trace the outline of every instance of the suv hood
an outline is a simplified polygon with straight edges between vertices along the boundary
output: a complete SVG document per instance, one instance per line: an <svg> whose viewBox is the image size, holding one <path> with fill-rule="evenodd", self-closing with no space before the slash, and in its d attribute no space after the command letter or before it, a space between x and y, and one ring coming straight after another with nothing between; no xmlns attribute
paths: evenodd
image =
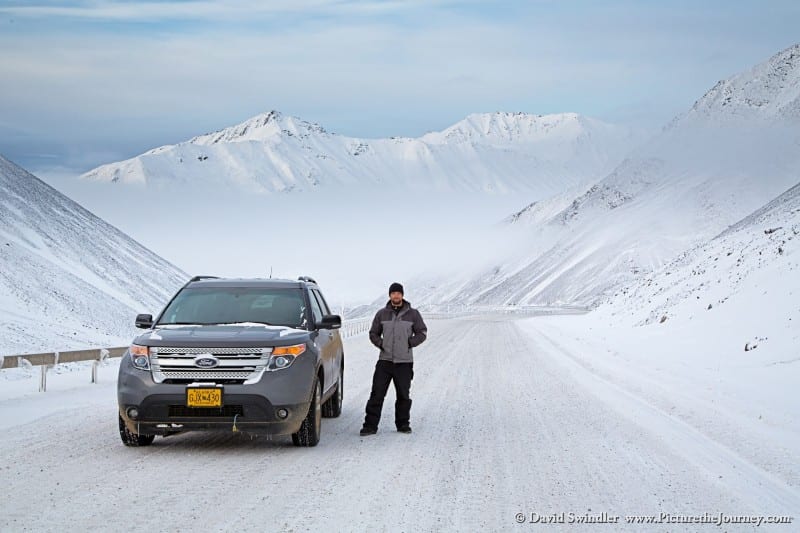
<svg viewBox="0 0 800 533"><path fill-rule="evenodd" d="M204 326L198 325L160 326L135 338L134 343L145 346L185 347L263 347L287 345L306 341L311 332L288 327L246 323L233 325L212 325Z"/></svg>

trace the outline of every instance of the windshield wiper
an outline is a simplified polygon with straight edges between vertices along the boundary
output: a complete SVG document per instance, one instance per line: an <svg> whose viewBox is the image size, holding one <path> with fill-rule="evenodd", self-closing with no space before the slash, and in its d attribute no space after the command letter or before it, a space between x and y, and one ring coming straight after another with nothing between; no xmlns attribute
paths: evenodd
<svg viewBox="0 0 800 533"><path fill-rule="evenodd" d="M159 323L154 327L165 326L171 326L175 325L180 326L214 326L229 325L234 326L238 325L242 326L251 325L261 325L277 327L293 327L291 326L285 326L262 321L239 321L237 322L208 322L204 323L194 322L181 322Z"/></svg>
<svg viewBox="0 0 800 533"><path fill-rule="evenodd" d="M269 322L259 321L241 321L237 322L228 322L216 323L212 325L240 325L255 324L271 326L275 326L275 324L267 323Z"/></svg>

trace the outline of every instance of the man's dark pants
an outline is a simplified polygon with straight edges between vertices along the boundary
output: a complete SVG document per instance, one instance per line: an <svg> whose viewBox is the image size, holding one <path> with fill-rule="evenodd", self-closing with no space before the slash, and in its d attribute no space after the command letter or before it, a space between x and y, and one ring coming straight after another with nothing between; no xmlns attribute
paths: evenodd
<svg viewBox="0 0 800 533"><path fill-rule="evenodd" d="M391 381L394 381L396 394L395 413L395 424L398 429L409 425L410 417L411 400L409 396L411 383L413 376L413 363L395 363L385 360L378 360L373 377L371 394L366 407L365 428L377 429L380 420L384 399Z"/></svg>

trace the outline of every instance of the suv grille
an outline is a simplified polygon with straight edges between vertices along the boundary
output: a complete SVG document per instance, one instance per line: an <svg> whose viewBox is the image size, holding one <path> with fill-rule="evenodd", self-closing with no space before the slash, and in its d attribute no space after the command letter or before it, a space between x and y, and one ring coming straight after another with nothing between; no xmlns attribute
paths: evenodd
<svg viewBox="0 0 800 533"><path fill-rule="evenodd" d="M216 355L248 355L261 354L263 350L267 350L271 352L272 348L252 348L220 347L216 348L178 347L154 347L150 350L157 350L158 354L188 354L197 355L210 353Z"/></svg>
<svg viewBox="0 0 800 533"><path fill-rule="evenodd" d="M253 383L259 380L268 365L272 348L245 348L161 347L150 347L150 357L153 379L158 383L187 383L200 380L222 381L228 383ZM216 364L211 367L203 367L194 363L201 358L216 360Z"/></svg>

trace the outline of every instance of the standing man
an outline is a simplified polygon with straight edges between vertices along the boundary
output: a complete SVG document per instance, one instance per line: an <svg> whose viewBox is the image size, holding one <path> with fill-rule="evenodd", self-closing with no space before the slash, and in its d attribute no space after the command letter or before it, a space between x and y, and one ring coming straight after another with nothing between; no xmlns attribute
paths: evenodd
<svg viewBox="0 0 800 533"><path fill-rule="evenodd" d="M374 372L371 394L366 406L366 417L359 435L364 436L373 435L377 432L384 400L390 383L393 380L396 393L395 416L395 424L398 432L411 433L410 418L411 399L409 395L413 372L413 349L426 340L427 328L419 312L405 300L403 286L399 283L392 283L389 289L389 302L376 313L369 332L370 341L381 351Z"/></svg>

